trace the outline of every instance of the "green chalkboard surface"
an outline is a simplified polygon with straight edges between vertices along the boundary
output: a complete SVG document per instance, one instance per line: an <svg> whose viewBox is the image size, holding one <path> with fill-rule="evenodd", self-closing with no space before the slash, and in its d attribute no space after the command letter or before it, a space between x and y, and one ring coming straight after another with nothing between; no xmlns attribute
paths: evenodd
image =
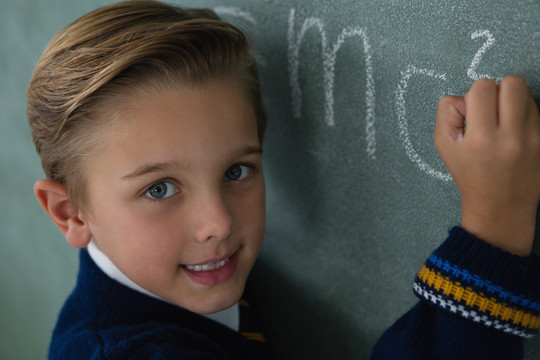
<svg viewBox="0 0 540 360"><path fill-rule="evenodd" d="M379 335L417 301L410 288L417 270L433 249L444 240L447 230L460 220L460 195L433 147L434 115L438 98L447 93L462 95L477 77L498 78L510 73L524 75L538 103L540 99L540 0L423 1L387 0L264 0L187 1L173 0L169 2L192 7L208 7L253 35L257 47L265 100L271 119L265 145L265 170L267 178L268 216L266 240L253 277L268 335L279 359L366 359ZM42 174L25 119L25 91L33 68L48 41L61 28L80 15L112 1L27 0L23 1L0 0L0 75L0 125L0 269L0 359L44 359L48 343L58 311L74 284L77 270L77 251L70 248L33 198L32 185ZM540 339L526 342L526 359L540 359Z"/></svg>

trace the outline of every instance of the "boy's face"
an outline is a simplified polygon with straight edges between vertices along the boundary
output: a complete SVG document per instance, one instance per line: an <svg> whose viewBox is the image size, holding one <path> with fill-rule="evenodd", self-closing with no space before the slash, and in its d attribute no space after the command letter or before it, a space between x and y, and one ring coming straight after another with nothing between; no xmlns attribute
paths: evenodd
<svg viewBox="0 0 540 360"><path fill-rule="evenodd" d="M124 274L143 288L169 301L195 312L210 313L232 306L241 296L247 278L261 247L265 221L265 188L255 115L247 98L239 87L214 81L207 87L195 89L180 88L174 93L156 93L152 96L133 96L126 105L111 105L106 109L116 112L120 125L103 129L104 148L84 164L84 173L88 180L88 212L85 217L96 244Z"/></svg>

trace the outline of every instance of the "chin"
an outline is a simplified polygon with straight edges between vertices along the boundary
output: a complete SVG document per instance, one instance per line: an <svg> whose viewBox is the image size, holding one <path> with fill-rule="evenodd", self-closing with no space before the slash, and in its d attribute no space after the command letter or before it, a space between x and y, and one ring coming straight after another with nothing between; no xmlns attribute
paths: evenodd
<svg viewBox="0 0 540 360"><path fill-rule="evenodd" d="M240 287L223 289L215 293L202 295L196 299L192 299L189 303L182 302L177 304L193 312L200 314L212 314L224 310L233 306L240 300L243 293L244 286Z"/></svg>
<svg viewBox="0 0 540 360"><path fill-rule="evenodd" d="M243 293L243 289L239 291L230 291L226 293L226 296L222 296L219 298L213 299L209 299L203 303L198 305L203 305L198 313L205 314L209 314L221 311L231 307L237 303L240 300Z"/></svg>

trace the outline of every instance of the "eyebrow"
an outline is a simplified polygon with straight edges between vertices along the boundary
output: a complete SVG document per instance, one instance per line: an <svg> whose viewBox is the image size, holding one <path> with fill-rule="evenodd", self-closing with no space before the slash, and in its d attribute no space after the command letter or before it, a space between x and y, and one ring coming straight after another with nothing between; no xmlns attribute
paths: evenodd
<svg viewBox="0 0 540 360"><path fill-rule="evenodd" d="M173 169L186 169L187 167L180 163L175 161L166 162L147 164L137 168L133 171L119 179L123 180L131 180L148 174L167 171ZM234 159L246 156L253 154L262 154L262 147L258 146L248 146L243 148L232 157Z"/></svg>
<svg viewBox="0 0 540 360"><path fill-rule="evenodd" d="M162 163L157 163L144 165L138 168L132 172L120 178L122 180L129 180L137 178L147 174L166 171L173 169L183 168L185 167L176 162L164 162Z"/></svg>

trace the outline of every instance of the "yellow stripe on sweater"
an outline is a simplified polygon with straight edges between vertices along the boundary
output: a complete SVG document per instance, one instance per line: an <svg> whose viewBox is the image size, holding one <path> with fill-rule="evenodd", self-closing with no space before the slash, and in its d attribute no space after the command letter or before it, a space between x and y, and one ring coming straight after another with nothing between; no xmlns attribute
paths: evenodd
<svg viewBox="0 0 540 360"><path fill-rule="evenodd" d="M477 293L469 287L463 288L459 282L455 282L444 276L429 269L424 265L419 272L417 276L423 283L436 290L441 291L447 296L451 296L457 301L465 304L470 307L476 307L480 312L491 315L493 317L499 318L504 321L510 321L521 326L532 329L540 329L540 317L512 308L498 302L493 298L486 298L483 293Z"/></svg>
<svg viewBox="0 0 540 360"><path fill-rule="evenodd" d="M265 342L266 342L266 338L265 337L262 333L254 332L241 332L241 334L250 340Z"/></svg>
<svg viewBox="0 0 540 360"><path fill-rule="evenodd" d="M240 299L238 303L241 306L246 307L250 307L250 305L247 300L244 299Z"/></svg>

